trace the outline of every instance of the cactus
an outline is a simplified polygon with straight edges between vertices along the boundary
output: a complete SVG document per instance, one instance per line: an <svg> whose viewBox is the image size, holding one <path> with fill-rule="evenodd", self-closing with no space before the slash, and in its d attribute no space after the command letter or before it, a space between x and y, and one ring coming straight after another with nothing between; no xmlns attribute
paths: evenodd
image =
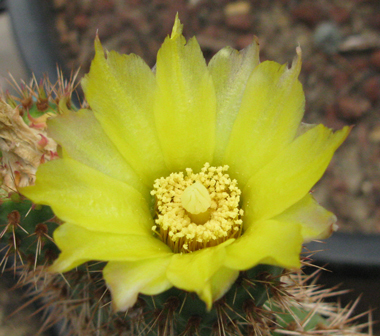
<svg viewBox="0 0 380 336"><path fill-rule="evenodd" d="M52 117L58 113L63 106L75 108L71 101L71 96L74 89L75 76L68 82L64 81L62 75L59 75L59 80L53 86L47 78L38 83L35 78L28 86L24 83L19 86L14 80L14 86L18 91L18 95L14 96L7 92L0 98L0 145L1 163L0 167L1 187L0 202L1 206L0 221L2 228L0 235L1 242L5 244L3 248L3 258L1 262L3 269L6 267L8 259L12 256L12 263L15 270L20 263L22 268L30 264L34 270L38 265L45 265L50 263L56 258L58 251L51 237L59 222L49 207L34 204L18 193L18 188L26 185L33 184L36 171L40 163L57 158L57 143L47 135L46 124L47 118Z"/></svg>
<svg viewBox="0 0 380 336"><path fill-rule="evenodd" d="M34 265L34 267L51 262L58 253L58 251L51 237L53 231L58 225L55 221L55 217L50 208L46 206L33 205L29 200L20 198L19 200L9 200L4 202L1 207L0 218L0 222L4 224L0 235L1 239L6 245L4 248L5 254L2 263L5 268L7 259L14 254L14 268L18 265L19 261L22 265L26 260ZM11 197L15 199L15 193Z"/></svg>
<svg viewBox="0 0 380 336"><path fill-rule="evenodd" d="M155 296L140 295L136 304L125 313L115 313L112 308L110 295L101 273L105 263L88 262L62 275L49 273L48 269L59 252L52 239L52 232L61 223L48 206L35 205L18 193L18 187L34 183L34 174L40 163L58 158L59 149L46 130L46 119L60 113L64 109L77 110L70 98L74 89L73 80L65 84L61 78L54 86L47 80L19 88L19 98L7 94L0 100L1 124L0 134L2 157L2 186L0 220L2 227L0 236L4 255L1 265L4 271L8 258L13 260L13 271L18 274L20 286L31 284L26 288L31 302L39 298L43 303L42 309L46 309L45 321L41 327L40 332L61 320L61 334L78 335L199 335L279 335L284 333L318 335L323 331L324 335L347 334L358 335L363 326L350 326L352 310L324 304L321 298L331 296L331 291L319 290L313 282L306 284L311 279L300 272L291 272L275 266L259 265L250 270L242 272L227 293L214 304L211 310L207 310L205 303L194 294L173 288Z"/></svg>
<svg viewBox="0 0 380 336"><path fill-rule="evenodd" d="M295 335L319 335L323 331L324 335L366 335L359 332L367 325L354 325L355 317L351 316L355 303L350 307L340 307L339 305L325 304L321 298L330 297L334 294L332 290L321 289L312 282L307 284L319 271L311 276L304 275L300 272L287 272L261 265L246 273L241 274L240 278L226 296L217 301L210 312L206 311L203 303L194 294L174 289L159 295L151 296L140 295L138 303L126 313L115 313L110 304L111 297L102 278L101 271L103 263L88 263L73 271L65 273L65 279L61 275L46 273L42 267L29 271L23 282L33 284L29 288L31 299L42 298L50 312L40 331L61 320L61 335L163 335L269 335L278 336L288 331Z"/></svg>

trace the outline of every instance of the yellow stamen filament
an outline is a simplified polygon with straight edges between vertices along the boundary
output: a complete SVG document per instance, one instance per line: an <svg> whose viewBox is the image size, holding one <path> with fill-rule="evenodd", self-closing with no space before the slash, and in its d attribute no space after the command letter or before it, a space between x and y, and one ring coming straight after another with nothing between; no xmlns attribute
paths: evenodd
<svg viewBox="0 0 380 336"><path fill-rule="evenodd" d="M152 230L175 252L191 252L204 248L217 245L231 238L237 238L241 235L243 210L239 208L241 190L237 186L237 180L231 180L227 172L229 166L217 167L211 167L207 162L199 174L194 174L190 168L186 169L186 173L172 173L169 177L157 179L154 184L154 189L150 193L156 197L157 209L157 217Z"/></svg>

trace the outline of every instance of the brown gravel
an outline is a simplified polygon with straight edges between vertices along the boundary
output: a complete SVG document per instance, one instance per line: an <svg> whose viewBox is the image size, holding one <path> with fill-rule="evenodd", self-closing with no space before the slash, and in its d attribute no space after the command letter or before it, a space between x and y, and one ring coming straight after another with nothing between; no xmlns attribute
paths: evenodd
<svg viewBox="0 0 380 336"><path fill-rule="evenodd" d="M217 50L226 45L241 49L248 45L256 35L260 39L262 60L271 59L283 63L291 61L295 54L295 49L298 44L302 46L304 62L301 78L307 99L305 121L313 123L324 123L333 128L338 128L348 124L355 125L348 140L338 152L325 176L315 189L315 195L320 202L337 214L342 230L370 233L380 233L380 75L380 2L376 0L296 0L252 1L200 0L175 1L153 0L74 0L70 1L54 0L44 0L50 2L67 68L82 66L82 73L87 72L93 55L93 40L97 31L104 46L109 50L113 49L123 53L133 52L143 57L150 66L154 66L156 53L166 35L170 32L176 11L185 25L185 36L196 35L208 60Z"/></svg>

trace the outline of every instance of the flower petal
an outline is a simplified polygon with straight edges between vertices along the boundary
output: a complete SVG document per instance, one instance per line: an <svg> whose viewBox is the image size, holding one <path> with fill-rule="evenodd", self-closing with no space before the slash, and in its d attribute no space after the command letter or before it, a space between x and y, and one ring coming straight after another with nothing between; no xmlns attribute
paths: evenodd
<svg viewBox="0 0 380 336"><path fill-rule="evenodd" d="M157 258L137 261L135 262L109 262L102 272L107 285L111 292L112 296L112 303L115 311L124 311L131 307L135 304L139 293L150 295L158 294L172 287L172 284L166 279L166 271L171 259L169 255L165 257Z"/></svg>
<svg viewBox="0 0 380 336"><path fill-rule="evenodd" d="M213 299L218 293L213 293L214 285L212 286L210 282L212 278L224 264L225 256L226 255L225 250L226 246L230 245L235 240L231 239L223 243L216 246L200 250L192 253L182 254L174 254L167 271L167 276L170 282L177 288L191 292L196 292L201 299L205 302L208 309L212 307ZM229 283L231 277L224 278L220 275L216 275L215 282L216 284L222 280L226 283ZM225 285L221 283L222 289L224 289Z"/></svg>
<svg viewBox="0 0 380 336"><path fill-rule="evenodd" d="M303 239L301 233L301 225L293 222L285 223L275 220L267 220L265 221L257 222L252 225L245 231L241 237L232 244L226 248L226 257L225 266L237 270L247 270L259 264L266 264L288 268L297 268L301 265L299 255L301 251Z"/></svg>
<svg viewBox="0 0 380 336"><path fill-rule="evenodd" d="M150 235L130 235L100 232L92 231L70 223L65 223L56 229L54 233L54 238L55 242L60 249L62 251L49 270L53 272L65 272L81 264L90 260L109 261L133 261L152 258L165 257L172 253L168 246L158 239Z"/></svg>
<svg viewBox="0 0 380 336"><path fill-rule="evenodd" d="M91 167L105 174L128 184L132 186L143 194L150 197L148 188L141 183L138 176L118 151L114 144L110 140L96 119L92 111L82 109L77 112L67 111L48 121L48 134L63 147L67 155L73 159Z"/></svg>
<svg viewBox="0 0 380 336"><path fill-rule="evenodd" d="M335 229L337 220L335 215L318 204L311 194L307 194L305 197L273 219L283 222L299 222L302 226L302 235L305 243L314 239L324 239L329 237Z"/></svg>
<svg viewBox="0 0 380 336"><path fill-rule="evenodd" d="M346 127L334 133L329 129L322 125L318 125L299 136L286 148L269 163L265 166L249 180L243 192L245 200L243 207L245 212L246 218L251 218L245 222L268 219L279 214L297 202L307 194L312 187L321 177L328 165L335 151L342 143L348 135L350 131L350 127Z"/></svg>
<svg viewBox="0 0 380 336"><path fill-rule="evenodd" d="M129 55L120 55L115 52L110 52L106 60L103 49L97 38L95 44L96 53L89 73L82 81L86 98L105 132L115 145L119 151L147 185L153 183L154 179L167 173L154 125L153 103L154 92L156 87L154 74L141 58L133 54Z"/></svg>
<svg viewBox="0 0 380 336"><path fill-rule="evenodd" d="M212 299L213 303L214 302L221 298L231 287L235 282L239 275L239 271L222 266L211 278L208 283L209 283ZM209 296L206 294L202 294L206 297Z"/></svg>
<svg viewBox="0 0 380 336"><path fill-rule="evenodd" d="M226 47L220 50L211 60L208 66L210 73L212 77L215 89L217 104L216 129L216 144L214 158L214 164L219 165L223 164L222 159L231 133L232 127L238 113L246 84L253 70L259 63L259 48L258 44L255 40L253 43L240 52L230 47Z"/></svg>
<svg viewBox="0 0 380 336"><path fill-rule="evenodd" d="M76 224L93 231L110 232L124 234L150 234L153 222L149 208L143 196L135 189L122 182L116 180L74 160L67 158L47 162L40 166L37 172L36 185L20 189L21 193L37 204L49 205L57 216L64 221Z"/></svg>
<svg viewBox="0 0 380 336"><path fill-rule="evenodd" d="M234 125L226 151L224 162L227 162L234 177L238 179L239 185L243 188L245 183L250 177L279 153L289 144L293 141L304 112L304 96L301 83L297 79L301 66L300 50L298 50L299 55L289 70L286 65L281 65L275 62L266 61L256 67L248 81L244 94L239 112Z"/></svg>
<svg viewBox="0 0 380 336"><path fill-rule="evenodd" d="M157 56L156 78L158 87L156 93L155 117L157 130L167 166L172 171L180 171L186 168L192 168L196 171L200 170L205 162L211 162L215 144L215 131L216 101L213 83L200 48L195 38L191 39L185 46L186 41L182 34L182 27L177 16L171 36L166 38Z"/></svg>

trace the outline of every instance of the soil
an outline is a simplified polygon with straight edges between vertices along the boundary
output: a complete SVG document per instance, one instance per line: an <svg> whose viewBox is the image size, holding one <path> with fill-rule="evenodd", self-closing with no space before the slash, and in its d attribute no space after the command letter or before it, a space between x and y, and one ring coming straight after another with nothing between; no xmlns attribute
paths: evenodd
<svg viewBox="0 0 380 336"><path fill-rule="evenodd" d="M77 69L81 65L81 74L87 73L93 54L93 41L97 32L104 47L109 50L116 50L122 53L135 53L143 57L150 66L154 66L156 54L163 40L171 31L174 17L177 12L185 27L184 33L186 37L196 36L207 59L226 44L240 50L251 43L255 35L260 39L261 60L271 59L281 63L290 63L295 54L295 48L300 44L303 54L303 68L300 79L304 86L307 101L305 121L311 123L322 123L336 130L345 125L355 125L347 141L338 151L322 180L316 185L314 194L318 201L338 216L341 230L347 232L380 233L380 27L380 2L376 0L256 0L246 1L206 0L169 1L161 0L44 0L50 3L61 48L67 68Z"/></svg>

